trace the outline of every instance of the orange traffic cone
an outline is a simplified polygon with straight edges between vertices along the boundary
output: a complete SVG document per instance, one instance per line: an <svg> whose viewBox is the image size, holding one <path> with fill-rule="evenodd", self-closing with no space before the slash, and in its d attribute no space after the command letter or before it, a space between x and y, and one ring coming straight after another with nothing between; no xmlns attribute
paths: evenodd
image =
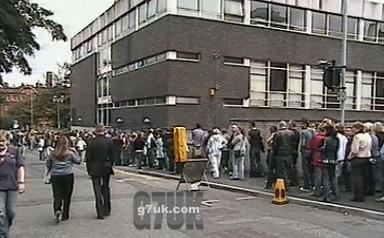
<svg viewBox="0 0 384 238"><path fill-rule="evenodd" d="M289 202L286 196L286 192L284 179L277 179L274 188L274 196L272 202L274 204L281 205L289 203Z"/></svg>

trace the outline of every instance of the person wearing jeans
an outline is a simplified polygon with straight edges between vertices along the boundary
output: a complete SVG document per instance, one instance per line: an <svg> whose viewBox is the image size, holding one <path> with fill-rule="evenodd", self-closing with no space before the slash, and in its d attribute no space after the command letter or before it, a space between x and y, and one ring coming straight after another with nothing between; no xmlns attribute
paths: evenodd
<svg viewBox="0 0 384 238"><path fill-rule="evenodd" d="M73 191L74 181L74 177L72 169L73 164L81 164L81 159L75 149L69 149L69 142L67 138L63 136L60 136L56 144L56 146L53 152L49 157L46 162L47 169L51 173L51 177L50 181L52 185L53 196L54 198L54 203L53 205L55 217L55 222L59 224L60 220L68 220L69 218L70 205Z"/></svg>
<svg viewBox="0 0 384 238"><path fill-rule="evenodd" d="M315 188L313 196L318 197L320 197L323 193L321 186L323 185L322 173L322 169L323 165L322 162L323 156L323 152L322 148L324 144L325 136L326 138L325 129L325 124L324 126L323 124L319 126L317 134L311 139L310 143L311 155L312 153L311 165L313 166L314 174L314 188Z"/></svg>
<svg viewBox="0 0 384 238"><path fill-rule="evenodd" d="M25 170L24 159L19 153L16 148L8 147L9 143L9 139L7 137L5 132L0 131L0 177L2 178L0 181L0 237L9 238L9 231L14 219L15 215L17 196L18 193L24 193L25 189Z"/></svg>
<svg viewBox="0 0 384 238"><path fill-rule="evenodd" d="M310 149L310 142L312 138L314 135L312 130L308 128L308 122L304 122L302 129L300 132L300 150L301 154L302 162L303 175L304 183L303 187L300 188L301 191L310 191L311 188L313 184L313 170L311 165L312 153Z"/></svg>
<svg viewBox="0 0 384 238"><path fill-rule="evenodd" d="M240 129L237 125L233 125L232 128L232 132L234 133L234 137L231 143L233 149L231 152L233 156L232 164L233 170L233 172L231 178L233 180L243 180L244 178L244 164L246 147L245 146L245 138Z"/></svg>

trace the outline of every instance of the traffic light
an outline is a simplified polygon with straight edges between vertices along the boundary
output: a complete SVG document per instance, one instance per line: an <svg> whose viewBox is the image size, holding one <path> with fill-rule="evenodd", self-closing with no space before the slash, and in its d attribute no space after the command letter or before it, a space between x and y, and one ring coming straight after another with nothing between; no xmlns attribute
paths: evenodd
<svg viewBox="0 0 384 238"><path fill-rule="evenodd" d="M326 68L323 74L323 81L325 86L330 89L335 89L339 87L340 87L340 77L341 79L340 73L340 69L334 66L330 66Z"/></svg>

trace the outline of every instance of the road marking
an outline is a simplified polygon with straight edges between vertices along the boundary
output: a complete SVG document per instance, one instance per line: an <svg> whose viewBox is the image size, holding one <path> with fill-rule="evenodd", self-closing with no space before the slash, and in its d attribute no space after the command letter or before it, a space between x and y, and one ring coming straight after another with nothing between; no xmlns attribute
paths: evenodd
<svg viewBox="0 0 384 238"><path fill-rule="evenodd" d="M251 200L253 200L257 198L258 197L253 196L249 196L247 197L240 197L236 198L236 201Z"/></svg>

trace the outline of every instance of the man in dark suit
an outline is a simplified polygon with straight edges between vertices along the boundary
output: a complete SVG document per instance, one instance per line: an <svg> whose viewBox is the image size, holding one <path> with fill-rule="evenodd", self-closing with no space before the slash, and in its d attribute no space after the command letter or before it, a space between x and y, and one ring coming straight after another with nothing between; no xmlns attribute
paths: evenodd
<svg viewBox="0 0 384 238"><path fill-rule="evenodd" d="M90 177L91 175L95 198L97 217L99 219L103 219L107 216L109 216L111 212L110 189L109 185L110 181L110 177L113 173L113 163L114 159L113 152L113 146L112 141L105 137L105 129L103 125L100 124L96 126L96 137L90 140L86 152L87 170Z"/></svg>

